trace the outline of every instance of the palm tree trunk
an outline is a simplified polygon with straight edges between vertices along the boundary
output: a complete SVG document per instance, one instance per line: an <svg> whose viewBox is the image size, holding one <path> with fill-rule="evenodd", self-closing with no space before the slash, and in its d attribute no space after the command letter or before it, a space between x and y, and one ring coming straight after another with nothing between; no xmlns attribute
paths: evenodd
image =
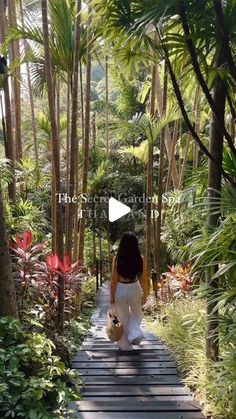
<svg viewBox="0 0 236 419"><path fill-rule="evenodd" d="M198 135L199 135L200 131L200 124L201 110L200 106L201 98L201 94L199 86L199 84L196 89L194 105L195 121L195 130ZM199 147L197 143L195 142L194 141L193 158L193 168L197 168L199 163Z"/></svg>
<svg viewBox="0 0 236 419"><path fill-rule="evenodd" d="M11 107L9 87L8 80L8 76L4 74L3 85L4 96L5 108L5 112L6 134L6 138L5 149L6 157L10 160L10 164L12 177L8 185L8 190L9 198L14 204L16 200L16 194L15 171L15 156L14 141L12 125ZM5 15L4 0L0 0L0 44L3 44L5 40Z"/></svg>
<svg viewBox="0 0 236 419"><path fill-rule="evenodd" d="M31 117L32 132L33 138L34 150L35 160L37 167L39 164L39 152L38 148L37 131L35 119L35 115L34 102L32 86L30 74L30 67L28 61L26 64L27 79L29 96L30 107Z"/></svg>
<svg viewBox="0 0 236 419"><path fill-rule="evenodd" d="M67 80L67 99L66 103L67 115L67 120L66 141L66 157L67 155L66 164L66 191L69 197L70 170L70 158L69 160L70 152L70 130L71 110L71 74L68 73ZM66 244L68 241L68 227L69 209L69 205L65 205L65 238Z"/></svg>
<svg viewBox="0 0 236 419"><path fill-rule="evenodd" d="M9 252L7 235L6 226L4 215L4 208L3 204L1 186L0 187L0 315L5 316L9 315L11 316L18 317L18 314L16 302L16 298L12 272L11 260Z"/></svg>
<svg viewBox="0 0 236 419"><path fill-rule="evenodd" d="M105 62L105 125L106 147L106 156L108 159L109 151L109 132L108 107L108 92L109 94L108 87L108 58L106 55Z"/></svg>
<svg viewBox="0 0 236 419"><path fill-rule="evenodd" d="M173 161L174 161L176 144L178 139L178 135L179 125L180 125L179 120L176 120L174 124L174 128L172 138L171 150L169 162L168 166L168 170L166 186L166 192L169 191L171 184L171 177ZM166 131L168 127L166 127L165 134L166 136Z"/></svg>
<svg viewBox="0 0 236 419"><path fill-rule="evenodd" d="M189 152L190 146L191 135L189 134L188 133L187 138L184 152L184 156L181 170L179 180L178 190L182 190L183 186L184 176L187 163L188 159Z"/></svg>
<svg viewBox="0 0 236 419"><path fill-rule="evenodd" d="M22 159L22 142L21 135L22 137L21 128L21 76L20 65L15 69L15 74L13 78L13 87L14 109L14 124L15 134L16 156L16 160L19 161ZM9 23L14 26L17 26L16 9L16 2L13 0L8 0L9 10ZM12 53L13 51L12 58L13 60L20 59L20 48L19 41L17 40L12 43Z"/></svg>
<svg viewBox="0 0 236 419"><path fill-rule="evenodd" d="M84 147L84 101L83 84L83 76L82 67L82 63L81 59L79 64L80 78L80 100L81 106L80 110L81 116L81 120L82 138L82 147Z"/></svg>
<svg viewBox="0 0 236 419"><path fill-rule="evenodd" d="M145 286L147 290L147 296L150 290L150 283L152 264L152 217L151 219L152 205L151 199L153 192L153 143L149 140L148 149L147 176L146 193L148 200L146 207L146 253L147 275L147 283ZM157 70L156 65L154 62L152 65L151 87L150 108L150 113L153 117L155 113L155 102L156 94L155 96L156 84L156 76Z"/></svg>
<svg viewBox="0 0 236 419"><path fill-rule="evenodd" d="M79 223L78 212L78 203L76 200L74 211L74 218L75 216L74 223L73 243L73 258L72 256L73 261L77 261L78 259L78 227ZM78 193L79 187L79 140L78 142L78 146L76 156L76 161L75 180L75 186L76 194Z"/></svg>
<svg viewBox="0 0 236 419"><path fill-rule="evenodd" d="M227 101L230 109L231 115L229 126L229 128L230 134L235 144L235 131L236 113L232 100L228 92L227 93Z"/></svg>
<svg viewBox="0 0 236 419"><path fill-rule="evenodd" d="M105 60L105 127L106 147L106 157L108 160L109 154L109 111L108 107L109 103L109 88L108 69L109 71L108 62L108 58L106 55ZM107 220L107 224L106 228L107 234L107 242L108 262L108 271L110 274L111 268L111 263L110 242L110 226L108 218Z"/></svg>
<svg viewBox="0 0 236 419"><path fill-rule="evenodd" d="M207 301L207 325L206 350L207 358L212 361L218 360L219 356L219 322L217 305L218 289L218 279L211 279L217 269L217 265L213 268L209 268L206 273L206 284L209 290ZM217 109L218 115L221 115L221 121L219 121L214 112L212 114L212 120L210 134L210 151L218 165L222 167L223 149L223 143L224 137L221 129L220 128L224 123L226 95L226 87L224 82L219 75L217 77L214 84L213 93L213 99ZM209 159L208 182L208 218L207 225L210 230L217 227L220 215L220 198L222 176L216 165ZM216 65L217 68L221 68L225 61L224 51L222 47Z"/></svg>
<svg viewBox="0 0 236 419"><path fill-rule="evenodd" d="M97 260L96 251L96 217L95 219L96 203L94 202L92 203L93 215L92 221L93 239L93 258L94 268L96 265L96 258ZM96 134L97 136L96 129L96 114L94 111L92 118L92 130L93 150L93 158L94 172L96 169Z"/></svg>
<svg viewBox="0 0 236 419"><path fill-rule="evenodd" d="M34 102L32 86L30 74L30 66L28 62L26 62L26 70L27 78L28 90L30 105L31 118L32 132L33 138L34 150L35 160L37 168L38 168L39 158L38 143L37 138L37 132L35 119L35 115ZM24 17L23 4L23 0L20 0L19 3L20 7L21 21L22 26L24 29ZM23 42L25 53L27 50L27 43L25 39L24 38Z"/></svg>
<svg viewBox="0 0 236 419"><path fill-rule="evenodd" d="M55 254L57 253L57 201L56 196L57 192L56 185L56 177L55 170L54 157L55 156L51 155L51 224L52 238L51 243L52 249L52 253ZM51 140L50 139L52 145L52 138Z"/></svg>
<svg viewBox="0 0 236 419"><path fill-rule="evenodd" d="M165 139L166 127L161 131L160 146L159 164L158 177L158 204L157 208L158 212L158 217L156 221L156 281L160 282L159 281L161 274L161 237L162 215L162 205L163 183L164 157L165 147ZM166 113L167 103L167 95L168 85L167 68L165 62L164 73L164 77L163 98L163 102L162 117L164 117Z"/></svg>
<svg viewBox="0 0 236 419"><path fill-rule="evenodd" d="M56 78L56 104L56 112L57 124L59 132L59 136L60 134L60 117L61 107L60 103L61 97L61 86L60 78L59 74Z"/></svg>
<svg viewBox="0 0 236 419"><path fill-rule="evenodd" d="M87 193L88 174L89 152L90 126L90 108L91 86L91 27L90 29L91 21L90 15L91 11L90 6L89 7L89 13L87 27L87 41L86 64L86 86L85 109L85 120L84 133L83 156L83 162L82 185L82 193L86 195ZM84 246L85 232L86 214L87 202L82 202L81 208L83 216L80 221L79 242L79 260L83 265L84 259Z"/></svg>
<svg viewBox="0 0 236 419"><path fill-rule="evenodd" d="M69 197L77 196L76 183L76 175L77 171L76 166L78 159L77 157L78 153L77 121L78 117L78 92L79 70L80 53L81 19L81 0L78 0L77 5L77 11L75 39L74 56L73 66L72 85L72 94L71 127L70 155L70 170L69 193ZM67 238L66 248L67 254L71 257L72 253L73 231L73 227L75 224L75 204L71 203L69 205L68 217Z"/></svg>
<svg viewBox="0 0 236 419"><path fill-rule="evenodd" d="M227 62L229 70L235 82L236 82L236 66L234 62L233 56L230 45L230 40L225 23L222 1L220 0L213 0L216 19L216 23L218 28L218 33L223 50L224 48L225 57L225 61Z"/></svg>
<svg viewBox="0 0 236 419"><path fill-rule="evenodd" d="M55 98L53 86L52 69L51 57L49 41L49 32L47 0L41 0L43 32L45 62L45 72L47 84L50 120L51 124L52 142L52 154L53 168L55 175L55 185L57 193L61 193L60 174L60 159L59 138L55 108ZM61 206L57 199L56 212L56 248L57 254L62 261L64 253L63 242L62 212ZM58 284L58 316L57 323L58 331L62 333L64 326L64 280L63 276L59 275Z"/></svg>

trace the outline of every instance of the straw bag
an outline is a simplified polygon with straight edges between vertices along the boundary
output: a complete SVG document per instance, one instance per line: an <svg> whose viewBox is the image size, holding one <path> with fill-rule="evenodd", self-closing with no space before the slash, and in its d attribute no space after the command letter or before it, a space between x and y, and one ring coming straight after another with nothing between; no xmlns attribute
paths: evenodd
<svg viewBox="0 0 236 419"><path fill-rule="evenodd" d="M107 335L110 341L115 342L120 340L123 334L123 326L121 322L119 320L116 313L115 314L115 310L114 306L111 306L108 311L107 314Z"/></svg>

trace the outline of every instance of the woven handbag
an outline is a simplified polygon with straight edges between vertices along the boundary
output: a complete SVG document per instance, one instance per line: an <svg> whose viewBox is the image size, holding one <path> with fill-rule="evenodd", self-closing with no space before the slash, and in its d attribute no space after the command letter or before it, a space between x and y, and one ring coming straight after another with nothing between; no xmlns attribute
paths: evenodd
<svg viewBox="0 0 236 419"><path fill-rule="evenodd" d="M123 334L123 326L121 322L120 322L116 313L114 307L110 307L107 313L107 335L110 341L115 342L120 340Z"/></svg>

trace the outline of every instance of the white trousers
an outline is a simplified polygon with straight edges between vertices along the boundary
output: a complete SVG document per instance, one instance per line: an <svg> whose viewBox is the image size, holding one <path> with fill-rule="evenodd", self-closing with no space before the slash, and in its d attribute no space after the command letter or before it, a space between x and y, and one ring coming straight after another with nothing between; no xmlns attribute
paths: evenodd
<svg viewBox="0 0 236 419"><path fill-rule="evenodd" d="M123 335L121 339L117 342L118 347L123 350L127 350L132 349L132 342L136 344L140 343L143 337L143 333L141 327L140 327L143 316L141 307L142 297L143 292L139 281L127 284L118 282L115 295L115 308L119 319L123 325Z"/></svg>

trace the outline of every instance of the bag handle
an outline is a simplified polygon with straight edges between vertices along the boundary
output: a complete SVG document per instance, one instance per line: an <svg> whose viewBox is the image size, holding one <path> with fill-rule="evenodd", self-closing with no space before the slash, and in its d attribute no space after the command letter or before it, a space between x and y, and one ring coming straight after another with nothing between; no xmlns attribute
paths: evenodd
<svg viewBox="0 0 236 419"><path fill-rule="evenodd" d="M110 305L108 311L110 313L113 315L116 315L115 303L111 304Z"/></svg>

